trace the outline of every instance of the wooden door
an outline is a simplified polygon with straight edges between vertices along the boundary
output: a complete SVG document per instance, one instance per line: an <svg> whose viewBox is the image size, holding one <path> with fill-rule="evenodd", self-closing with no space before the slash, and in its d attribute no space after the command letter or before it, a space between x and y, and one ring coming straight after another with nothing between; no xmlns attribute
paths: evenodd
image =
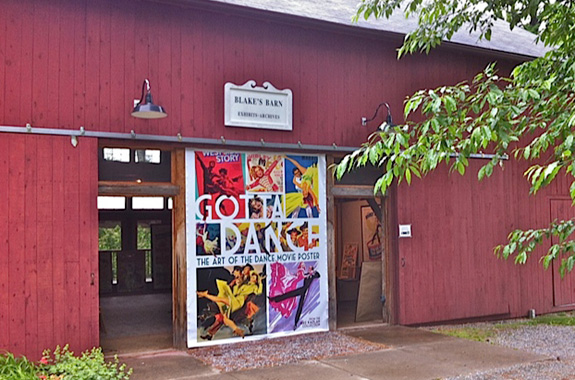
<svg viewBox="0 0 575 380"><path fill-rule="evenodd" d="M553 298L555 307L560 307L572 305L575 305L575 273L568 274L563 278L561 278L559 271L560 260L557 260L552 263L553 279ZM575 218L575 208L571 206L572 200L570 199L551 199L550 204L551 208L550 213L552 222L555 220L560 221ZM557 239L553 237L552 242L556 243ZM575 238L575 236L571 236L571 238Z"/></svg>

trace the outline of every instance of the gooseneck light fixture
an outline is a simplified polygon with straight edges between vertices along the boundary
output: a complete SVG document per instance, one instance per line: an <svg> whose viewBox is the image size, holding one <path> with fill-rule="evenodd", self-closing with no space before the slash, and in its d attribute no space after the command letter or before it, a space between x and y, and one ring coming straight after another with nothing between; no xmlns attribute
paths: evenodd
<svg viewBox="0 0 575 380"><path fill-rule="evenodd" d="M386 119L378 128L379 131L383 131L386 132L391 128L395 126L393 122L390 107L388 103L384 102L380 104L379 104L372 118L368 119L366 117L362 117L361 122L363 126L366 126L367 124L375 119L379 111L382 106L385 106L387 110L387 114Z"/></svg>
<svg viewBox="0 0 575 380"><path fill-rule="evenodd" d="M164 118L168 115L165 110L162 106L157 105L153 103L150 88L150 84L148 79L145 79L142 86L142 92L140 101L136 105L133 109L131 114L133 117L145 119L155 119Z"/></svg>

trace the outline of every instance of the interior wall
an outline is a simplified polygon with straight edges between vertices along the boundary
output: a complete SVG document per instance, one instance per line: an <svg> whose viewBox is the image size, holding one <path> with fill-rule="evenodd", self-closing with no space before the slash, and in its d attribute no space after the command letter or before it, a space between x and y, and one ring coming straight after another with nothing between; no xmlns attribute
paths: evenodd
<svg viewBox="0 0 575 380"><path fill-rule="evenodd" d="M343 253L345 244L352 243L358 244L358 257L356 273L357 273L356 280L338 280L338 291L337 295L338 301L352 301L357 299L357 295L359 283L359 273L363 255L362 248L361 225L361 206L367 205L367 202L358 200L356 201L343 201L339 203L339 211L340 219L338 235L337 264L337 274L339 278Z"/></svg>

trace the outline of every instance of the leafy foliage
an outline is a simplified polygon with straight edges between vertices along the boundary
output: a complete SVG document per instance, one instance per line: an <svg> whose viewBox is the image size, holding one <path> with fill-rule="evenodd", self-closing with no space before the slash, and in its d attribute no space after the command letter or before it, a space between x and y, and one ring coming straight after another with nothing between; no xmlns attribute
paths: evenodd
<svg viewBox="0 0 575 380"><path fill-rule="evenodd" d="M6 353L0 356L0 380L38 380L36 374L38 371L35 364L27 360L25 357L17 358L11 353Z"/></svg>
<svg viewBox="0 0 575 380"><path fill-rule="evenodd" d="M523 63L515 67L510 77L499 77L495 64L491 64L471 81L417 92L406 99L404 110L405 125L396 126L384 125L361 148L347 156L336 167L335 174L339 179L345 173L368 163L384 168L384 173L375 184L373 193L384 192L394 181L411 183L412 176L422 177L444 163L462 175L466 172L470 158L487 150L494 155L478 172L479 179L490 176L496 166L503 166L506 157L533 161L533 165L524 173L534 194L549 184L562 172L571 177L570 197L575 200L575 143L573 131L575 124L575 5L569 0L466 0L362 0L354 18L387 17L397 11L403 11L405 15L418 17L418 28L407 35L398 55L429 51L461 29L479 34L480 38L490 39L496 23L506 21L511 29L522 27L535 31L537 40L550 49L544 56ZM496 248L496 253L505 258L515 255L517 263L525 263L526 259L545 238L560 236L565 239L554 245L541 260L546 268L553 259L563 256L560 269L562 274L574 268L575 252L566 232L573 232L572 221L560 221L543 230L515 231L510 234L508 245ZM421 115L422 121L411 121Z"/></svg>
<svg viewBox="0 0 575 380"><path fill-rule="evenodd" d="M49 375L55 375L66 379L68 378L76 380L128 380L133 370L126 368L125 364L120 365L117 357L111 362L106 362L103 354L101 348L94 348L81 354L81 356L75 356L73 352L66 346L62 348L58 347L52 352L48 350L43 352L44 359L47 363L43 372Z"/></svg>
<svg viewBox="0 0 575 380"><path fill-rule="evenodd" d="M48 350L44 351L42 359L37 363L29 361L26 357L16 357L10 352L0 355L0 380L62 380L66 379L83 380L128 380L133 370L127 369L124 364L120 365L117 358L110 362L106 362L103 354L100 348L94 348L83 353L78 357L66 346L62 348L58 347L52 353Z"/></svg>
<svg viewBox="0 0 575 380"><path fill-rule="evenodd" d="M113 227L99 227L99 250L122 250L121 225L119 224Z"/></svg>

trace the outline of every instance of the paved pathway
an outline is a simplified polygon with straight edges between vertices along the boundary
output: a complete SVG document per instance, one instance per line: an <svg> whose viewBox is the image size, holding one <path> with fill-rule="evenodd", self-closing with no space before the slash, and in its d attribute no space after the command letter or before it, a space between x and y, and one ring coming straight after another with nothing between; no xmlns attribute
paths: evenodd
<svg viewBox="0 0 575 380"><path fill-rule="evenodd" d="M295 364L242 371L223 373L193 358L183 351L168 351L155 354L120 357L121 361L125 362L135 370L131 380L190 380L195 379L252 380L267 379L271 380L290 379L337 380L342 379L357 380L361 379L378 380L432 380L496 368L502 368L523 363L551 360L549 357L489 344L469 341L437 334L423 330L398 326L379 326L343 332L348 335L383 344L389 348L373 352L299 362Z"/></svg>

